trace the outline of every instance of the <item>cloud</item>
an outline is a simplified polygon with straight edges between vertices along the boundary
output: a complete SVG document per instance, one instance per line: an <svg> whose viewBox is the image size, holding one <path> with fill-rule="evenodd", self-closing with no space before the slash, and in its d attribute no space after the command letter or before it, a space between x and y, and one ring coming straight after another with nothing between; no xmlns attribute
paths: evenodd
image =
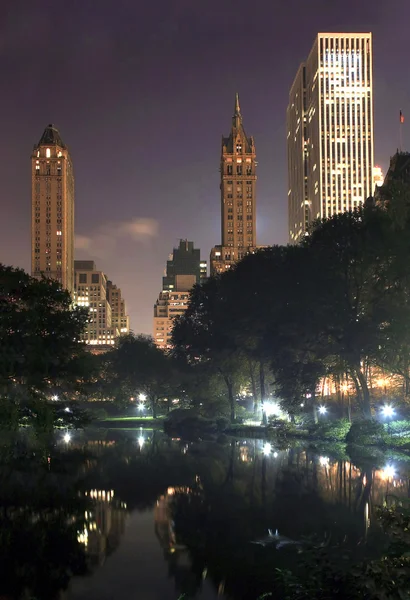
<svg viewBox="0 0 410 600"><path fill-rule="evenodd" d="M126 240L145 244L158 236L159 230L158 220L146 218L137 218L128 222L126 221L102 225L94 232L90 236L80 235L75 235L75 246L76 250L83 250L89 255L101 258L112 254L115 250L118 242Z"/></svg>

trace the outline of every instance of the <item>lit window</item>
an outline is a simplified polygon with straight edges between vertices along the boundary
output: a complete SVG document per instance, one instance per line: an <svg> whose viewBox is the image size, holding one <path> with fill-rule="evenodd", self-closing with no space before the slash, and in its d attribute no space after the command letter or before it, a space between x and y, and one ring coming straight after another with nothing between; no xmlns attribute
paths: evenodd
<svg viewBox="0 0 410 600"><path fill-rule="evenodd" d="M46 150L46 157L49 158L50 158L51 154L50 150L48 147Z"/></svg>

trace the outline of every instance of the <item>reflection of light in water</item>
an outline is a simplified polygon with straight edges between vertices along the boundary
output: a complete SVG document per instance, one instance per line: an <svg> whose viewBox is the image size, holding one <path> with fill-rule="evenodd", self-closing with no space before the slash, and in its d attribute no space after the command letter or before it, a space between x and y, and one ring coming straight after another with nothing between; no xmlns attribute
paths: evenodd
<svg viewBox="0 0 410 600"><path fill-rule="evenodd" d="M382 472L382 478L385 479L393 478L395 475L395 469L393 465L386 465Z"/></svg>
<svg viewBox="0 0 410 600"><path fill-rule="evenodd" d="M320 465L323 466L327 466L329 463L329 458L327 457L323 457L323 456L319 458Z"/></svg>
<svg viewBox="0 0 410 600"><path fill-rule="evenodd" d="M68 433L66 433L63 438L65 443L69 443L71 439L71 435Z"/></svg>
<svg viewBox="0 0 410 600"><path fill-rule="evenodd" d="M114 494L114 490L107 491L94 489L95 490L90 490L89 492L85 491L85 496L90 496L90 498L108 502L112 501Z"/></svg>
<svg viewBox="0 0 410 600"><path fill-rule="evenodd" d="M138 442L140 449L142 448L145 442L145 438L142 436L141 435L138 439Z"/></svg>
<svg viewBox="0 0 410 600"><path fill-rule="evenodd" d="M278 456L278 452L275 451L273 454L274 458L277 458Z"/></svg>
<svg viewBox="0 0 410 600"><path fill-rule="evenodd" d="M270 443L265 443L263 449L263 453L266 457L267 456L271 453L272 449L272 447Z"/></svg>
<svg viewBox="0 0 410 600"><path fill-rule="evenodd" d="M84 528L83 532L78 532L77 538L78 542L85 545L86 547L88 544L88 529L86 528Z"/></svg>

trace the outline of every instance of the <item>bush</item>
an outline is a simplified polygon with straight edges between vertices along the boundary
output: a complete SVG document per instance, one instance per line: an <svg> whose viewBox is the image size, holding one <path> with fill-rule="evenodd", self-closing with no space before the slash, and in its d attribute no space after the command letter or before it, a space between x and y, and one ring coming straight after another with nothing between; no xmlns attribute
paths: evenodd
<svg viewBox="0 0 410 600"><path fill-rule="evenodd" d="M345 441L351 427L350 422L346 419L341 419L334 421L323 421L320 423L315 425L309 429L310 435L319 439L342 442Z"/></svg>
<svg viewBox="0 0 410 600"><path fill-rule="evenodd" d="M171 412L164 421L164 431L167 433L176 433L180 435L192 434L199 435L205 433L209 434L217 432L217 423L213 420L203 417L192 410L186 409L176 409Z"/></svg>
<svg viewBox="0 0 410 600"><path fill-rule="evenodd" d="M346 441L351 444L364 445L375 445L383 443L385 441L386 433L383 424L374 420L367 420L361 421L352 424L349 432L346 437Z"/></svg>
<svg viewBox="0 0 410 600"><path fill-rule="evenodd" d="M384 426L385 430L389 432L391 435L398 436L405 436L410 437L410 421L406 420L397 420L389 423L385 423Z"/></svg>

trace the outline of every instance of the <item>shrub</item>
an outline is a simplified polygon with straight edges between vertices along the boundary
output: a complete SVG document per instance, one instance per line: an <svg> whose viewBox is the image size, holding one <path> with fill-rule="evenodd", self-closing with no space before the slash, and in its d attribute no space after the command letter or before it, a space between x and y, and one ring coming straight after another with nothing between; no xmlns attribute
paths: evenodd
<svg viewBox="0 0 410 600"><path fill-rule="evenodd" d="M373 420L367 420L361 421L352 424L350 430L346 436L346 440L348 443L362 445L376 445L384 442L386 435L384 427L380 422Z"/></svg>
<svg viewBox="0 0 410 600"><path fill-rule="evenodd" d="M311 436L319 439L343 442L345 441L351 427L350 422L346 419L342 419L334 421L323 421L317 424L310 428L309 432Z"/></svg>

